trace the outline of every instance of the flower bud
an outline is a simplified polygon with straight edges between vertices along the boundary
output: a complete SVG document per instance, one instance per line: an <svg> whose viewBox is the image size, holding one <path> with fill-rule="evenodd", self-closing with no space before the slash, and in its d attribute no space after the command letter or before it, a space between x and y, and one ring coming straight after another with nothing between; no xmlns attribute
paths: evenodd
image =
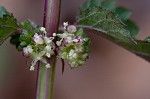
<svg viewBox="0 0 150 99"><path fill-rule="evenodd" d="M51 68L50 64L46 64L46 68Z"/></svg>
<svg viewBox="0 0 150 99"><path fill-rule="evenodd" d="M72 56L75 52L75 50L71 49L69 53L69 56Z"/></svg>
<svg viewBox="0 0 150 99"><path fill-rule="evenodd" d="M71 56L74 58L78 58L78 54L76 53L75 53Z"/></svg>
<svg viewBox="0 0 150 99"><path fill-rule="evenodd" d="M39 30L43 32L46 33L46 29L43 27L38 28L41 29Z"/></svg>
<svg viewBox="0 0 150 99"><path fill-rule="evenodd" d="M34 71L35 67L33 66L31 66L30 69L30 71Z"/></svg>
<svg viewBox="0 0 150 99"><path fill-rule="evenodd" d="M67 31L70 33L73 33L77 31L77 29L74 25L70 25L67 27Z"/></svg>
<svg viewBox="0 0 150 99"><path fill-rule="evenodd" d="M53 33L54 38L56 36L58 35L55 33Z"/></svg>

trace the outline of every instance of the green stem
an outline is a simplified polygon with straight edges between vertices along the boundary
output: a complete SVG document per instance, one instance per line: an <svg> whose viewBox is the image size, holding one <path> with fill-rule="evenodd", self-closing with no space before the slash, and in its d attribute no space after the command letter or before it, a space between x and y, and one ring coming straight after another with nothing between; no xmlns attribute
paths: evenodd
<svg viewBox="0 0 150 99"><path fill-rule="evenodd" d="M41 67L39 63L37 73L38 74L37 79L37 84L36 99L52 99L53 97L54 80L55 71L56 65L55 67L56 59L56 55L54 56L50 59L49 63L52 64L52 68L50 69L43 68L46 66ZM46 29L48 31L48 35L50 36L54 33L57 33L58 29L59 21L60 10L60 6L61 0L45 0L44 11L44 18L43 25Z"/></svg>
<svg viewBox="0 0 150 99"><path fill-rule="evenodd" d="M37 71L38 75L38 76L37 80L38 78L37 88L36 99L43 99L44 95L44 94L45 86L44 88L46 79L45 77L45 73L46 69L44 65L43 67L42 64L41 65L39 61L38 68L38 73Z"/></svg>
<svg viewBox="0 0 150 99"><path fill-rule="evenodd" d="M51 61L51 67L52 65L51 72L50 74L50 70L49 70L45 68L45 64L40 64L39 62L39 68L38 66L39 70L38 83L37 95L36 99L52 99L53 95L54 82L55 74L56 63L56 59L54 56ZM50 76L51 74L51 78ZM50 81L50 85L49 83Z"/></svg>
<svg viewBox="0 0 150 99"><path fill-rule="evenodd" d="M55 75L56 63L56 57L52 62L51 74L50 87L50 97L49 95L50 98L48 99L52 99L53 98L54 84Z"/></svg>

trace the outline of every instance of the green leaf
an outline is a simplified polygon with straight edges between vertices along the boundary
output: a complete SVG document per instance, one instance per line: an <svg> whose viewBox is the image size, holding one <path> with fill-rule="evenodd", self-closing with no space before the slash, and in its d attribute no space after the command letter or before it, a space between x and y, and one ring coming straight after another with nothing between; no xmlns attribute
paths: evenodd
<svg viewBox="0 0 150 99"><path fill-rule="evenodd" d="M96 6L101 6L101 2L102 4L101 0L88 0L88 1L84 3L82 7L81 6L80 10L83 11Z"/></svg>
<svg viewBox="0 0 150 99"><path fill-rule="evenodd" d="M120 21L114 13L103 9L99 7L93 7L95 8L88 9L84 11L81 12L81 14L78 19L76 25L77 23L77 27L87 29L94 30L90 33L95 33L106 38L119 45L130 51L138 56L139 56L150 62L150 41L148 37L145 41L140 40L136 40L132 37L136 35L139 29L138 29L136 25L131 22L133 21L127 20L125 23L128 25L124 25L124 23ZM130 36L130 32L131 30L131 34Z"/></svg>
<svg viewBox="0 0 150 99"><path fill-rule="evenodd" d="M118 44L120 45L128 50L132 52L138 56L142 57L143 58L149 62L150 62L150 42L140 40L136 40L137 44L136 45L132 45L129 43L122 43Z"/></svg>
<svg viewBox="0 0 150 99"><path fill-rule="evenodd" d="M139 33L139 29L137 25L132 21L130 20L128 20L124 22L127 26L126 27L130 32L132 37L134 37Z"/></svg>
<svg viewBox="0 0 150 99"><path fill-rule="evenodd" d="M19 29L19 27L17 23L17 21L14 17L13 14L6 14L5 16L4 14L2 18L0 18L0 44L2 44L2 42L6 39L14 32Z"/></svg>
<svg viewBox="0 0 150 99"><path fill-rule="evenodd" d="M85 10L84 12L83 10L77 21L77 23L79 26L80 27L90 28L94 30L96 30L103 33L105 35L106 35L116 38L117 42L126 42L135 43L135 42L131 36L129 31L123 27L125 27L125 26L116 16L114 13L103 9L99 7L93 7L93 8Z"/></svg>
<svg viewBox="0 0 150 99"><path fill-rule="evenodd" d="M3 15L8 14L10 13L4 8L5 7L0 6L0 18L4 17L3 16Z"/></svg>
<svg viewBox="0 0 150 99"><path fill-rule="evenodd" d="M101 0L91 0L90 3L90 7L101 6L101 2L102 4Z"/></svg>
<svg viewBox="0 0 150 99"><path fill-rule="evenodd" d="M146 37L144 41L146 41L150 43L150 36Z"/></svg>
<svg viewBox="0 0 150 99"><path fill-rule="evenodd" d="M102 3L102 8L108 10L114 10L116 6L116 0L104 0Z"/></svg>
<svg viewBox="0 0 150 99"><path fill-rule="evenodd" d="M119 18L123 21L125 21L130 17L131 13L131 11L123 7L118 7L115 9L115 13L118 15L118 19Z"/></svg>
<svg viewBox="0 0 150 99"><path fill-rule="evenodd" d="M27 44L31 44L32 42L32 36L36 33L40 33L40 31L37 27L37 25L36 25L32 22L29 20L27 20L23 22L20 24L21 30L22 28L23 35L20 35L20 40L19 38L20 42L26 42Z"/></svg>
<svg viewBox="0 0 150 99"><path fill-rule="evenodd" d="M11 35L10 43L16 46L17 49L20 44L20 41L19 40L20 34L16 33L12 34L14 35Z"/></svg>
<svg viewBox="0 0 150 99"><path fill-rule="evenodd" d="M89 8L90 6L90 2L85 2L81 8L79 9L82 11L83 11Z"/></svg>

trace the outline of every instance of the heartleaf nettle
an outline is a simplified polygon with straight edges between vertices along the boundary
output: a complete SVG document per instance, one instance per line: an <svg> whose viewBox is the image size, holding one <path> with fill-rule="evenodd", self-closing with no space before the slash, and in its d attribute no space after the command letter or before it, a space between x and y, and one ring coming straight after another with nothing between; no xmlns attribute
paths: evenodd
<svg viewBox="0 0 150 99"><path fill-rule="evenodd" d="M45 63L46 68L50 68L52 66L46 61L54 55L57 55L60 59L65 60L67 60L71 68L79 67L79 66L83 65L88 57L89 51L90 39L89 39L84 31L85 28L88 29L95 31L94 33L96 33L112 41L134 53L139 56L149 61L150 61L150 42L149 37L146 39L142 41L143 40L136 40L135 38L139 31L139 29L134 22L129 19L130 15L131 15L131 11L123 7L116 7L116 3L115 0L88 0L80 9L80 14L77 19L77 20L74 25L69 25L68 22L64 22L64 27L62 31L58 33L53 33L53 35L52 36L48 36L47 32L44 27L40 27L31 21L29 20L19 23L17 21L14 17L12 13L11 15L4 7L0 7L0 45L7 37L11 36L10 42L15 45L18 50L23 52L24 56L32 59L33 60L31 64L30 70L34 70L35 66L38 61L41 61L44 65ZM64 65L64 60L63 63Z"/></svg>

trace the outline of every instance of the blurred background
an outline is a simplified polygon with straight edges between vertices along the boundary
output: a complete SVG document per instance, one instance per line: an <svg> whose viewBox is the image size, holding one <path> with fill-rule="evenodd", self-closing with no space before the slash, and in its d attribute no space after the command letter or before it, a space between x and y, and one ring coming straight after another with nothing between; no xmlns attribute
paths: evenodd
<svg viewBox="0 0 150 99"><path fill-rule="evenodd" d="M57 69L55 82L54 99L150 99L150 64L142 59L138 57L124 49L101 37L94 36L92 33L88 33L92 40L90 58L87 60L86 65L80 68L72 70L66 65L65 71L63 75L61 73L61 65L59 60L57 64ZM36 72L30 72L28 68L26 58L22 57L22 53L18 52L13 45L9 45L9 40L3 44L0 48L0 99L34 99L35 91L35 84ZM44 0L0 0L0 5L5 6L8 11L12 12L19 21L22 21L28 18L40 25L42 25L43 15L43 6ZM150 0L117 0L117 5L126 7L132 10L133 13L131 18L137 23L141 30L137 38L143 39L150 34L150 11L149 13L150 5ZM62 0L61 25L63 21L68 21L73 24L75 17L79 10L79 8L85 0Z"/></svg>

